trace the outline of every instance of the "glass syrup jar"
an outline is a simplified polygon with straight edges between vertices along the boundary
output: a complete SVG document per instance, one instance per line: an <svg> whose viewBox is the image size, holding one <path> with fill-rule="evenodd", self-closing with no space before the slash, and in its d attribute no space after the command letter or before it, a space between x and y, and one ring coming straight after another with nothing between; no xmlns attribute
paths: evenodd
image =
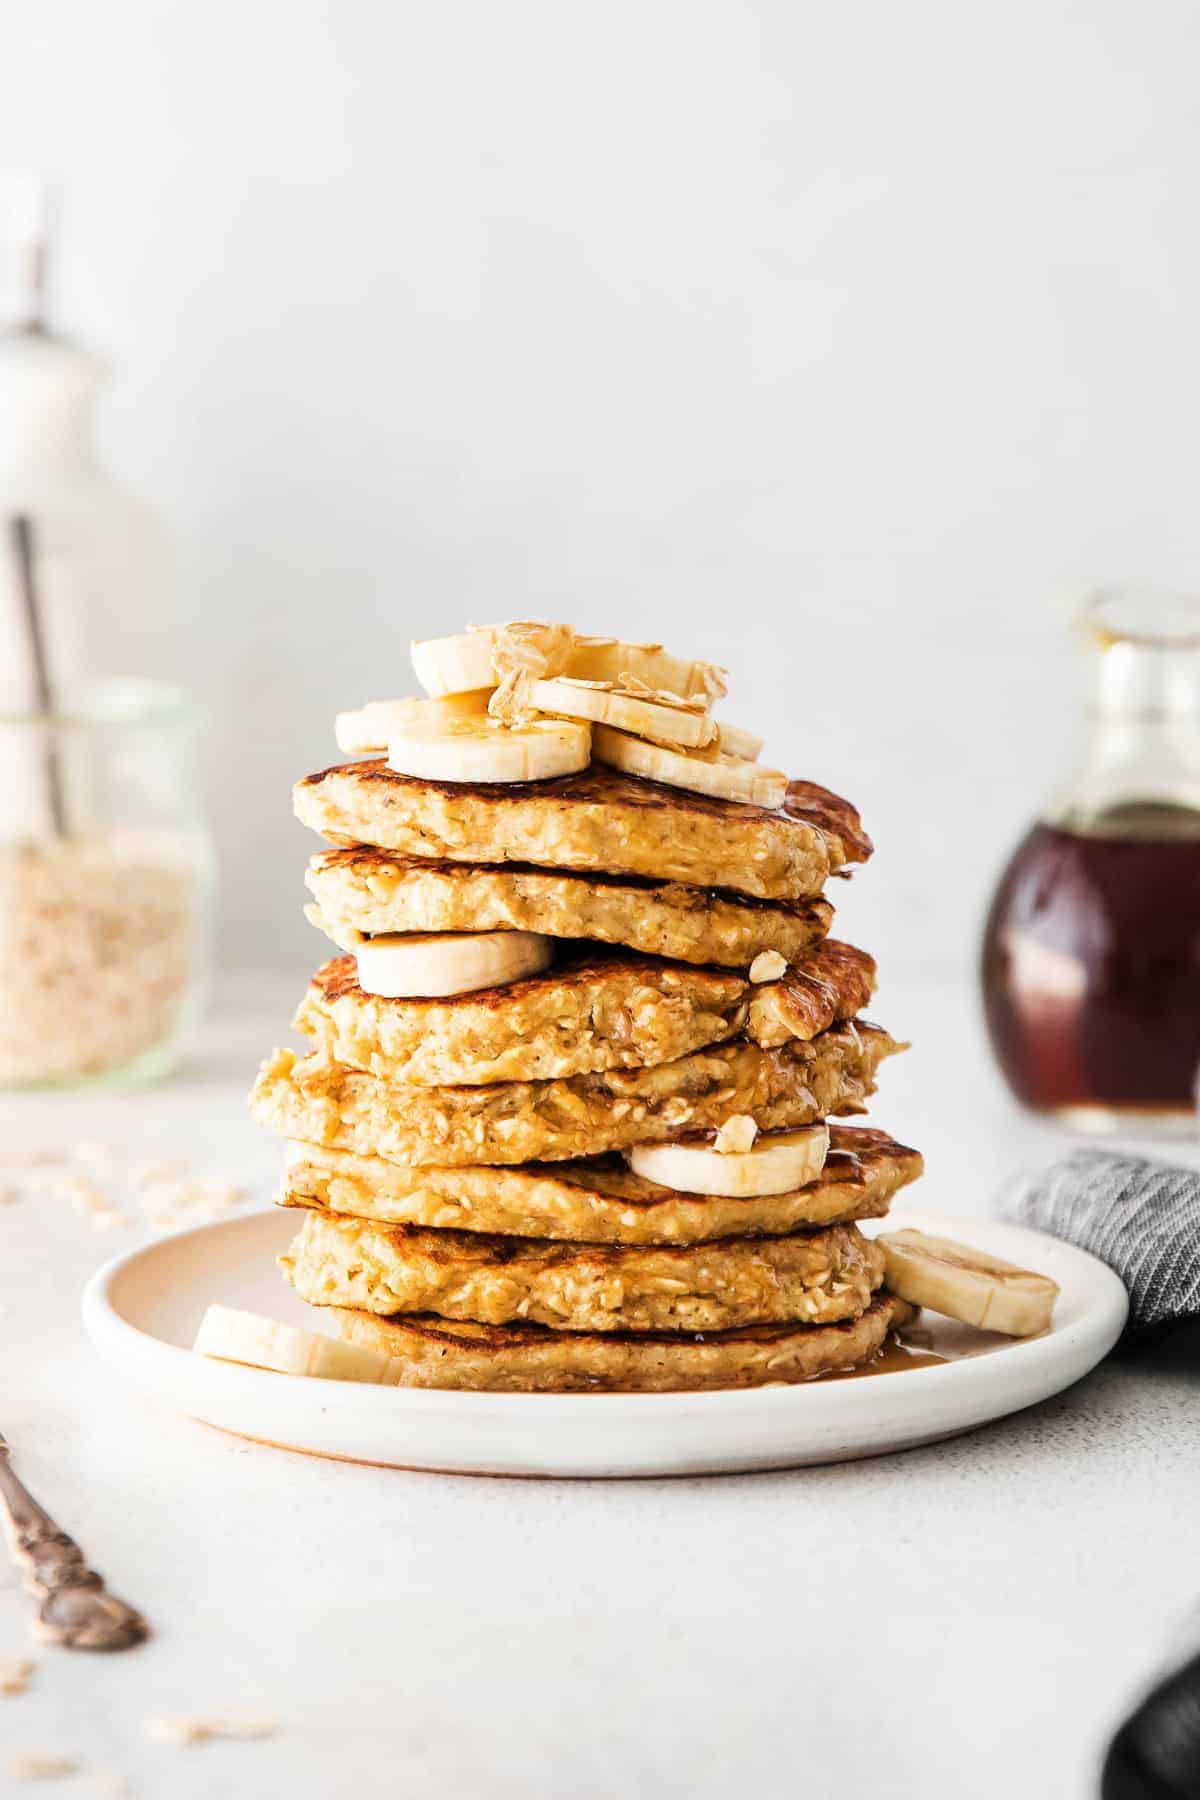
<svg viewBox="0 0 1200 1800"><path fill-rule="evenodd" d="M986 924L982 960L984 1010L992 1049L1011 1090L1022 1104L1084 1130L1129 1131L1192 1128L1200 1053L1200 597L1110 588L1090 597L1082 619L1096 661L1086 749L1080 766L1018 846L1000 879Z"/></svg>

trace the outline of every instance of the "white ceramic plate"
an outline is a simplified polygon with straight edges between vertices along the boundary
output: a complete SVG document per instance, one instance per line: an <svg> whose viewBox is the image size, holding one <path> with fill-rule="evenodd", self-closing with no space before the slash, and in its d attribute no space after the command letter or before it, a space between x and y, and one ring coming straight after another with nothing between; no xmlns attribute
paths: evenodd
<svg viewBox="0 0 1200 1800"><path fill-rule="evenodd" d="M1124 1288L1104 1264L1073 1247L1010 1223L926 1213L904 1207L891 1220L966 1241L1052 1276L1062 1286L1053 1326L1043 1337L1015 1342L933 1321L934 1347L958 1353L959 1360L856 1379L695 1394L519 1395L409 1389L284 1376L196 1356L188 1349L207 1303L221 1301L314 1329L320 1316L291 1293L272 1263L296 1231L294 1216L272 1209L178 1234L117 1258L92 1278L83 1299L85 1325L99 1354L137 1386L196 1419L272 1445L333 1457L445 1472L582 1477L676 1475L757 1470L845 1460L900 1450L960 1433L1045 1399L1079 1379L1110 1350L1128 1310Z"/></svg>

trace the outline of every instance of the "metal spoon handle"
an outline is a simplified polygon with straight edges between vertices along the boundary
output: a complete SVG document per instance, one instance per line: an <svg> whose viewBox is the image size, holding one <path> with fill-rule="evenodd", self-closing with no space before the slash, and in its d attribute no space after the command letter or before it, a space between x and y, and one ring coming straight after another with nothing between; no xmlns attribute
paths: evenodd
<svg viewBox="0 0 1200 1800"><path fill-rule="evenodd" d="M25 1590L40 1602L35 1618L35 1631L45 1641L69 1648L119 1650L142 1642L149 1630L140 1614L108 1593L101 1576L89 1567L81 1549L37 1502L11 1468L9 1445L0 1435L0 1503L12 1561L22 1571Z"/></svg>

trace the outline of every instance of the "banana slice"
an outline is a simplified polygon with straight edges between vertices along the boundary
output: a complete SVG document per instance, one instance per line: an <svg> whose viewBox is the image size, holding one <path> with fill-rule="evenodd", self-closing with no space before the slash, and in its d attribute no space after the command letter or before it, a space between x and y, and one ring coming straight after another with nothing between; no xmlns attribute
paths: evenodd
<svg viewBox="0 0 1200 1800"><path fill-rule="evenodd" d="M438 725L455 718L486 716L490 689L485 688L446 696L439 699L404 698L395 700L371 702L356 710L337 714L335 724L337 742L340 749L348 755L385 755L391 737L411 725Z"/></svg>
<svg viewBox="0 0 1200 1800"><path fill-rule="evenodd" d="M438 697L482 688L491 690L498 683L493 661L494 638L498 627L486 627L451 636L410 643L410 655L417 678L429 696Z"/></svg>
<svg viewBox="0 0 1200 1800"><path fill-rule="evenodd" d="M398 1384L402 1365L378 1351L301 1330L251 1313L219 1305L208 1306L193 1344L194 1351L207 1357L240 1363L284 1374L383 1384Z"/></svg>
<svg viewBox="0 0 1200 1800"><path fill-rule="evenodd" d="M879 1235L876 1240L885 1254L885 1285L898 1297L978 1327L1017 1337L1031 1336L1049 1327L1059 1287L1051 1278L1021 1268L966 1245L910 1229Z"/></svg>
<svg viewBox="0 0 1200 1800"><path fill-rule="evenodd" d="M535 678L565 673L576 635L572 627L538 619L468 629L465 633L412 643L409 650L418 679L429 695L438 697L480 687L492 688L520 672Z"/></svg>
<svg viewBox="0 0 1200 1800"><path fill-rule="evenodd" d="M553 940L537 933L521 931L387 934L365 941L356 952L358 983L364 992L383 998L443 998L506 984L546 969L552 960Z"/></svg>
<svg viewBox="0 0 1200 1800"><path fill-rule="evenodd" d="M658 644L629 644L613 638L580 636L567 626L539 620L477 627L461 634L411 643L411 656L418 679L429 695L436 697L482 687L492 688L521 670L533 678L571 677L667 692L686 700L703 699L707 706L726 692L725 670L712 663L675 657Z"/></svg>
<svg viewBox="0 0 1200 1800"><path fill-rule="evenodd" d="M763 749L764 740L750 731L722 721L717 721L716 747L724 754L749 762L755 762Z"/></svg>
<svg viewBox="0 0 1200 1800"><path fill-rule="evenodd" d="M685 700L702 699L709 705L727 692L726 670L710 662L677 658L667 652L661 644L632 644L609 638L576 636L564 673L578 679L609 682L628 688L635 685L678 696Z"/></svg>
<svg viewBox="0 0 1200 1800"><path fill-rule="evenodd" d="M647 697L625 691L613 684L585 681L569 676L531 681L526 696L528 705L538 713L607 724L654 743L669 746L702 747L712 742L717 734L717 726L699 701L687 702L660 694Z"/></svg>
<svg viewBox="0 0 1200 1800"><path fill-rule="evenodd" d="M788 779L781 771L760 767L757 763L731 757L714 748L688 753L649 743L606 725L593 727L593 749L595 758L623 772L714 797L772 809L782 806L787 794Z"/></svg>
<svg viewBox="0 0 1200 1800"><path fill-rule="evenodd" d="M550 779L587 768L591 756L591 733L588 725L568 721L538 720L510 727L490 718L465 717L427 724L405 723L388 738L388 766L397 773L436 781L495 784L518 783Z"/></svg>
<svg viewBox="0 0 1200 1800"><path fill-rule="evenodd" d="M681 1192L739 1198L789 1193L814 1181L824 1167L829 1145L828 1126L820 1124L795 1130L766 1133L758 1137L750 1150L740 1153L723 1153L714 1148L711 1140L638 1146L625 1153L632 1171L646 1179Z"/></svg>

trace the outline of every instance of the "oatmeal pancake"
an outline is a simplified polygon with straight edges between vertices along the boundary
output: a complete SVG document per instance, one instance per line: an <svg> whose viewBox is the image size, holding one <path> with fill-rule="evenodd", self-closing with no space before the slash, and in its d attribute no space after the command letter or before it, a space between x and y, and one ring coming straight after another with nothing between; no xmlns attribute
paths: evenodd
<svg viewBox="0 0 1200 1800"><path fill-rule="evenodd" d="M483 864L524 863L636 875L706 887L723 887L765 898L793 899L819 895L831 874L870 855L871 845L850 803L810 783L792 782L784 807L776 811L700 795L593 766L577 774L537 782L497 784L437 781L397 774L379 759L336 766L302 780L293 791L299 819L337 844L369 844L410 856Z"/></svg>
<svg viewBox="0 0 1200 1800"><path fill-rule="evenodd" d="M514 1164L571 1159L716 1129L735 1115L751 1115L763 1130L808 1124L823 1118L862 1111L881 1061L903 1048L881 1028L857 1019L836 1025L812 1039L765 1050L741 1037L653 1068L616 1071L537 1082L505 1082L484 1086L400 1087L314 1054L302 1060L291 1050L278 1050L263 1064L251 1097L252 1110L261 1123L290 1137L410 1165Z"/></svg>
<svg viewBox="0 0 1200 1800"><path fill-rule="evenodd" d="M717 1331L746 1325L794 1322L822 1324L860 1316L883 1280L884 1252L850 1224L770 1238L740 1238L693 1246L641 1247L575 1244L395 1225L310 1213L280 1265L296 1291L311 1304L343 1306L387 1315L416 1312L495 1325L519 1320L570 1331Z"/></svg>
<svg viewBox="0 0 1200 1800"><path fill-rule="evenodd" d="M369 936L393 933L524 929L561 939L588 939L685 962L745 969L763 952L776 952L791 964L829 931L834 909L824 898L767 901L726 889L697 887L645 877L538 868L522 863L482 866L407 856L362 845L320 853L310 861L305 880L314 900L305 913L342 951L353 951Z"/></svg>
<svg viewBox="0 0 1200 1800"><path fill-rule="evenodd" d="M819 1178L785 1194L748 1197L695 1195L668 1188L636 1174L617 1153L581 1161L516 1166L411 1167L295 1140L288 1144L288 1166L280 1204L395 1223L572 1241L635 1244L693 1243L744 1235L776 1235L811 1226L885 1216L894 1193L918 1178L924 1165L918 1152L869 1127L834 1125L830 1132L830 1150Z"/></svg>
<svg viewBox="0 0 1200 1800"><path fill-rule="evenodd" d="M362 991L353 956L335 958L316 972L292 1025L330 1058L389 1081L422 1085L478 1085L514 1080L541 1080L662 1064L743 1032L753 1042L770 1047L813 1037L837 1021L855 1016L870 1000L874 983L874 960L849 946L826 940L777 981L755 984L735 973L611 951L567 953L547 971L502 985L439 999L385 998Z"/></svg>
<svg viewBox="0 0 1200 1800"><path fill-rule="evenodd" d="M890 1333L911 1323L917 1310L881 1289L856 1320L830 1325L753 1326L716 1333L571 1333L528 1324L493 1326L443 1320L434 1315L383 1316L349 1309L330 1309L340 1338L387 1354L401 1371L400 1385L434 1388L518 1392L678 1392L799 1383L853 1369L880 1353Z"/></svg>

